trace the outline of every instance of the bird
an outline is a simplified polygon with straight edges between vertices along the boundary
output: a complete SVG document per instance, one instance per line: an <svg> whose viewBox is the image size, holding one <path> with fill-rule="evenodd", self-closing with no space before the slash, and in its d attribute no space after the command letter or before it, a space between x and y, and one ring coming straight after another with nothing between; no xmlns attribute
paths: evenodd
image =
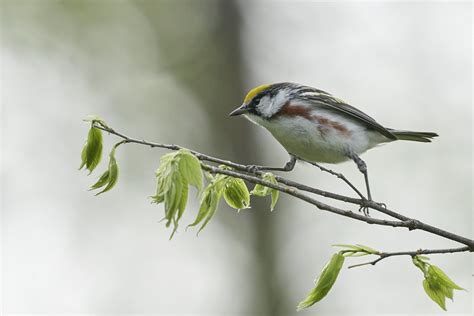
<svg viewBox="0 0 474 316"><path fill-rule="evenodd" d="M231 112L230 116L243 116L252 122L268 130L271 134L288 152L290 159L283 167L257 166L250 166L249 171L261 170L270 171L289 171L293 170L297 160L315 164L320 163L336 164L349 160L353 160L364 177L368 200L373 202L369 184L367 165L359 156L366 151L379 145L400 140L427 143L439 134L432 132L420 132L396 129L385 127L364 112L327 92L305 85L288 82L277 83L260 85L250 90L245 97L242 105Z"/></svg>

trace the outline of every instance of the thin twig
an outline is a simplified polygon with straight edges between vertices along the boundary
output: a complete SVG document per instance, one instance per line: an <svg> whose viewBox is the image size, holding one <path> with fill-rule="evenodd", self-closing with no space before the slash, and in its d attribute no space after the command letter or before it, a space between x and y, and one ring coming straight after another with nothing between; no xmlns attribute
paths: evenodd
<svg viewBox="0 0 474 316"><path fill-rule="evenodd" d="M214 157L174 144L163 144L132 138L118 132L107 126L98 125L98 121L95 126L95 127L124 139L127 143L134 143L144 145L153 148L160 148L174 150L186 149L195 155L198 159L228 166L243 172L249 173L249 169L247 165L240 164L227 160ZM307 186L279 176L275 176L275 179L279 182L302 190L329 198L361 206L366 206L373 208L380 205L374 202L361 199L354 198L330 192ZM261 171L257 170L253 174L260 176L265 173ZM331 171L333 174L337 174L335 172ZM328 172L330 172L328 168Z"/></svg>
<svg viewBox="0 0 474 316"><path fill-rule="evenodd" d="M119 137L130 143L134 143L144 145L153 148L160 148L174 150L186 149L195 155L198 159L228 166L243 172L249 173L249 169L247 165L240 164L227 160L214 157L174 144L163 144L132 138L118 132L107 126L98 125L98 121L95 126L97 128ZM279 176L275 176L275 179L279 182L299 189L305 191L323 196L329 198L361 206L366 204L366 206L373 208L373 206L377 205L374 201L374 205L369 201L362 199L353 198L307 186ZM253 174L260 176L264 174L262 171L256 170ZM326 171L336 175L340 175L326 168ZM342 174L341 176L347 180Z"/></svg>
<svg viewBox="0 0 474 316"><path fill-rule="evenodd" d="M318 168L322 171L330 174L333 175L342 180L354 191L358 194L360 198L364 200L366 199L364 195L341 173L338 173L330 169L324 167L317 163L308 161L300 158L297 158L300 160L310 164L317 167Z"/></svg>
<svg viewBox="0 0 474 316"><path fill-rule="evenodd" d="M314 205L320 209L343 216L371 224L396 227L405 227L411 230L421 230L467 245L470 251L474 251L474 240L446 231L418 220L407 217L397 212L390 210L375 202L364 199L357 199L313 188L278 176L276 179L279 184L274 184L263 180L259 177L264 173L259 170L250 175L248 171L248 166L214 157L192 150L187 149L192 153L200 160L228 166L236 170L227 170L203 164L203 168L213 173L227 174L227 175L243 179L256 184L258 183L288 194ZM328 205L303 194L297 190L305 191L341 201L373 209L398 220L396 221L390 221L368 217L348 210L344 210ZM98 121L94 123L95 127L107 132L115 135L123 139L124 143L134 143L156 148L162 148L174 151L187 148L178 145L154 143L129 137L105 125ZM325 168L327 172L332 172Z"/></svg>
<svg viewBox="0 0 474 316"><path fill-rule="evenodd" d="M255 184L260 184L276 190L280 191L314 205L320 209L326 211L367 223L386 226L399 227L408 227L406 223L401 221L393 221L378 219L366 216L347 210L336 208L321 202L301 193L293 188L279 184L275 184L264 180L258 177L234 171L220 168L204 164L202 164L203 169L214 174L222 174L242 179Z"/></svg>
<svg viewBox="0 0 474 316"><path fill-rule="evenodd" d="M472 249L467 246L465 247L456 248L436 249L421 249L414 251L390 252L384 252L377 254L380 257L375 260L363 263L352 265L348 267L349 269L369 265L375 265L379 262L387 258L397 256L409 256L413 257L418 255L437 254L457 253L462 252L472 252Z"/></svg>

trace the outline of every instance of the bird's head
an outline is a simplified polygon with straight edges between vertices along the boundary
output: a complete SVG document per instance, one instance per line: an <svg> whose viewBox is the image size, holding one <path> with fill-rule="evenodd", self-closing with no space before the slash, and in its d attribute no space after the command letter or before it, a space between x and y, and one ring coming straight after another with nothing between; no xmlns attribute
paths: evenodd
<svg viewBox="0 0 474 316"><path fill-rule="evenodd" d="M244 99L243 104L229 114L230 116L247 115L251 117L258 117L262 119L269 119L279 112L282 107L290 100L292 90L294 89L293 84L287 83L277 83L273 84L268 84L257 86L249 91Z"/></svg>

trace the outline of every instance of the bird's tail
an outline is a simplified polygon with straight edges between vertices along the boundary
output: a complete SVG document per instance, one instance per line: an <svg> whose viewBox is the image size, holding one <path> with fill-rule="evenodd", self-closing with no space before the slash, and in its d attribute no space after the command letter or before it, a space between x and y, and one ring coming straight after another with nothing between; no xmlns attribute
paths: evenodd
<svg viewBox="0 0 474 316"><path fill-rule="evenodd" d="M433 132L417 132L411 131L397 130L389 129L390 132L399 140L403 140L421 142L431 142L431 139L438 136L438 134Z"/></svg>

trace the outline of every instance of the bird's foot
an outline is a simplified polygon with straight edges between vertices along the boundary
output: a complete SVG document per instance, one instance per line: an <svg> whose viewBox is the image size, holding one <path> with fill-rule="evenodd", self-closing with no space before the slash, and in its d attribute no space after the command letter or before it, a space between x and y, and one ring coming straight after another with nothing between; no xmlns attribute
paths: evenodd
<svg viewBox="0 0 474 316"><path fill-rule="evenodd" d="M261 170L259 166L253 165L249 165L245 167L247 172L255 174L256 173Z"/></svg>
<svg viewBox="0 0 474 316"><path fill-rule="evenodd" d="M370 217L369 211L369 207L367 206L361 205L359 209L359 212L361 212L365 215L363 216Z"/></svg>
<svg viewBox="0 0 474 316"><path fill-rule="evenodd" d="M377 202L376 202L371 199L364 199L366 198L362 199L359 210L359 212L362 212L365 216L370 217L369 212L369 205L372 203L374 203L386 209L387 207L385 203Z"/></svg>

